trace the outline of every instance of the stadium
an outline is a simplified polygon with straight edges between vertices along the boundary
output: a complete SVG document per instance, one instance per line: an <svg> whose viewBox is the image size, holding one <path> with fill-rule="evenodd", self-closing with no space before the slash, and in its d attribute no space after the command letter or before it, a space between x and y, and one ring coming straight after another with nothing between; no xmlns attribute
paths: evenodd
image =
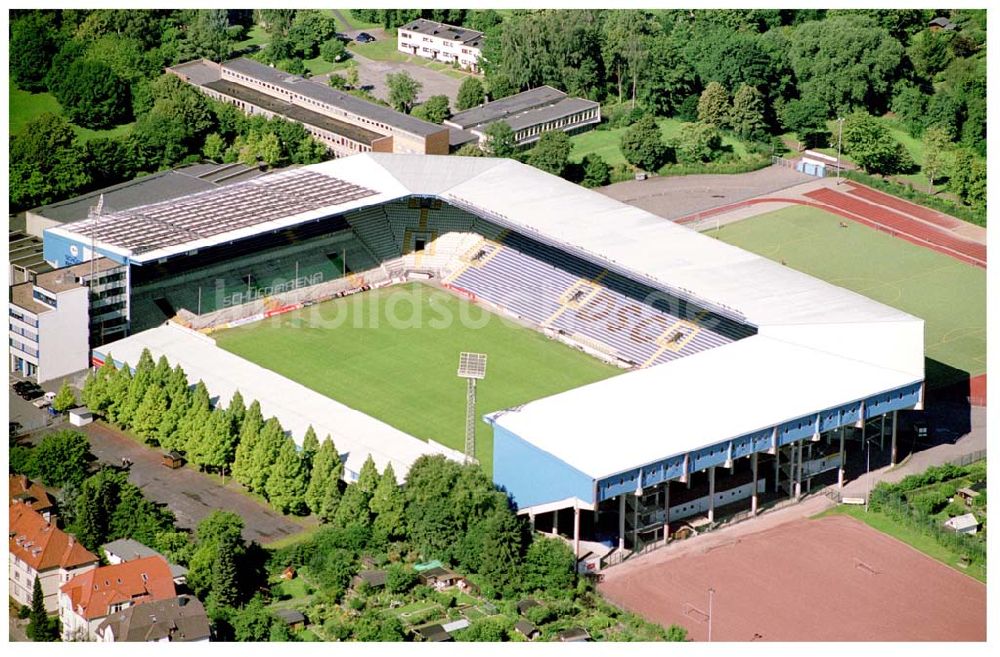
<svg viewBox="0 0 1000 657"><path fill-rule="evenodd" d="M390 462L401 481L416 457L436 453L463 459L465 384L454 375L460 350L484 352L490 360L480 392L476 455L536 528L567 536L579 547L636 550L663 542L676 521L740 509L756 514L761 494L799 496L815 476L835 472L842 482L847 452L860 452L873 431L895 443L896 411L923 407L924 321L511 160L369 153L256 178L250 181L46 230L45 259L62 267L98 254L127 265L130 337L94 349L94 362L135 363L144 348L184 368L192 382L202 379L218 403L225 403L237 388L301 440L308 425L331 435L346 459L346 479L354 477L369 454L380 469ZM460 317L460 321L393 323L389 309L402 305L413 316Z"/></svg>

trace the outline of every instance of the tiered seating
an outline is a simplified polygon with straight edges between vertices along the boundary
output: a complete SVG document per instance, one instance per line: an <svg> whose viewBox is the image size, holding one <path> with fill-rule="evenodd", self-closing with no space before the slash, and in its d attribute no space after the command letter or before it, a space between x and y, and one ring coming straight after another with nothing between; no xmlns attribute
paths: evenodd
<svg viewBox="0 0 1000 657"><path fill-rule="evenodd" d="M539 325L553 328L590 346L641 366L659 363L725 344L755 334L755 329L716 315L672 296L603 269L598 265L517 234L509 234L503 240L503 245L484 241L483 253L468 252L463 258L470 264L455 276L452 282L491 302Z"/></svg>
<svg viewBox="0 0 1000 657"><path fill-rule="evenodd" d="M579 278L558 268L520 253L510 248L501 247L483 266L470 265L450 282L473 292L490 302L535 323L540 325L560 308L560 295Z"/></svg>
<svg viewBox="0 0 1000 657"><path fill-rule="evenodd" d="M347 221L361 240L374 254L380 260L385 260L397 257L401 254L401 240L397 241L393 234L384 209L380 207L366 209L346 217Z"/></svg>
<svg viewBox="0 0 1000 657"><path fill-rule="evenodd" d="M421 210L418 208L410 208L406 202L392 202L383 206L385 210L388 221L394 240L401 251L407 231L420 230L420 216Z"/></svg>
<svg viewBox="0 0 1000 657"><path fill-rule="evenodd" d="M428 210L427 219L427 228L439 235L443 235L449 232L461 232L465 233L473 231L473 216L466 212L450 206L445 205L438 209L432 209Z"/></svg>

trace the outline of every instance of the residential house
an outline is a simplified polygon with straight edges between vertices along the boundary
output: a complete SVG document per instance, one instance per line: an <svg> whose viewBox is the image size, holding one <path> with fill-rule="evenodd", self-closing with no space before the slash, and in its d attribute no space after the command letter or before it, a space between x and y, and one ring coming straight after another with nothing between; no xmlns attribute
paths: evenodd
<svg viewBox="0 0 1000 657"><path fill-rule="evenodd" d="M97 628L97 640L103 642L206 642L210 640L210 624L202 603L191 595L182 595L174 598L128 607L105 618Z"/></svg>
<svg viewBox="0 0 1000 657"><path fill-rule="evenodd" d="M130 607L147 603L176 598L177 594L168 563L161 556L151 556L90 570L74 577L60 588L59 601L59 612L63 641L86 640L99 640L98 628L108 617Z"/></svg>
<svg viewBox="0 0 1000 657"><path fill-rule="evenodd" d="M167 560L162 554L133 539L120 539L103 545L102 549L109 564L114 565L147 557L159 557ZM175 585L185 584L188 569L177 564L173 564L168 561L169 566Z"/></svg>
<svg viewBox="0 0 1000 657"><path fill-rule="evenodd" d="M46 521L52 521L55 508L55 501L42 484L29 480L27 476L11 474L9 478L9 500L18 499L26 504L33 510L41 514Z"/></svg>
<svg viewBox="0 0 1000 657"><path fill-rule="evenodd" d="M99 558L87 550L71 535L57 528L55 524L33 509L27 501L12 498L9 507L9 596L20 604L31 606L35 577L40 578L46 610L51 614L58 610L58 588L73 577L97 567Z"/></svg>

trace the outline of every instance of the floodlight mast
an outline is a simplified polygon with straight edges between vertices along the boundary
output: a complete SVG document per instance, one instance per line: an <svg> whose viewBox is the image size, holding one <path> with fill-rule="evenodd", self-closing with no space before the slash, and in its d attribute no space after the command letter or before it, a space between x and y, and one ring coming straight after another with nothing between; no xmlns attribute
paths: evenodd
<svg viewBox="0 0 1000 657"><path fill-rule="evenodd" d="M466 426L465 431L465 459L467 463L475 460L475 423L476 381L485 378L486 370L487 354L468 352L461 352L459 366L457 375L467 380Z"/></svg>

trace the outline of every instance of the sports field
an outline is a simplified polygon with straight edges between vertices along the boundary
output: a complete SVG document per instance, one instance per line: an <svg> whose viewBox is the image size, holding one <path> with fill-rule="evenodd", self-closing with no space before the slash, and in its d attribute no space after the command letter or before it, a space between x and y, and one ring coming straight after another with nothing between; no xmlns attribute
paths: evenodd
<svg viewBox="0 0 1000 657"><path fill-rule="evenodd" d="M508 322L474 304L427 285L409 284L384 288L336 300L212 335L221 347L420 438L434 440L461 451L464 447L466 383L455 376L461 350L488 353L487 378L478 385L478 415L517 405L615 375L619 370L529 329ZM492 429L480 420L477 424L477 456L486 471L492 473Z"/></svg>
<svg viewBox="0 0 1000 657"><path fill-rule="evenodd" d="M794 206L730 224L706 233L726 242L786 264L791 267L925 319L925 354L927 358L927 377L931 386L947 382L957 374L938 364L943 364L974 376L986 372L986 273L984 269L960 262L950 257L890 236L854 222L842 229L838 216L810 207Z"/></svg>

